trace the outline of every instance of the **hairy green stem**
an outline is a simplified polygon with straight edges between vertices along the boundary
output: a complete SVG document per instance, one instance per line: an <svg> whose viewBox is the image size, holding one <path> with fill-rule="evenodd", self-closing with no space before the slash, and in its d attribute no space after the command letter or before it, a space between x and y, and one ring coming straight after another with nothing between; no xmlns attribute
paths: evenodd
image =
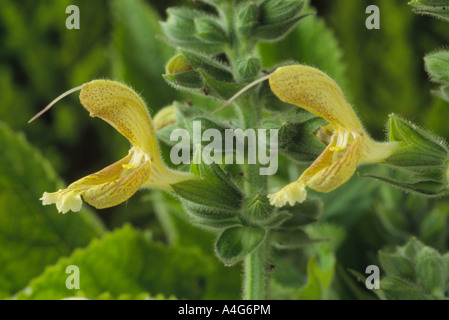
<svg viewBox="0 0 449 320"><path fill-rule="evenodd" d="M266 286L267 276L266 263L268 256L266 241L265 239L260 246L245 258L244 265L243 299L248 300L262 300L266 298L267 284ZM246 195L252 195L256 193L265 193L267 186L267 178L259 173L260 163L255 164L245 164L244 169L244 176L246 181L245 186ZM239 106L242 113L242 121L245 129L251 128L255 129L260 118L261 112L260 107L254 101L255 99L248 98L241 99L243 103Z"/></svg>
<svg viewBox="0 0 449 320"><path fill-rule="evenodd" d="M265 243L266 241L244 259L244 267L243 300L262 300L266 299L267 280L266 271L267 273L266 261L267 249Z"/></svg>
<svg viewBox="0 0 449 320"><path fill-rule="evenodd" d="M260 175L259 168L260 170L260 163L254 164L245 164L244 166L245 190L248 195L252 195L255 193L261 193L265 192L267 187L266 176ZM239 105L241 112L242 117L242 121L244 129L256 129L257 125L261 115L261 107L256 104L253 99L249 98L242 98ZM256 130L256 142L258 138Z"/></svg>
<svg viewBox="0 0 449 320"><path fill-rule="evenodd" d="M266 283L267 279L266 275L267 247L265 240L260 246L245 258L244 263L243 298L246 300L262 300L266 298ZM228 29L230 41L226 47L225 51L230 63L234 70L234 74L238 80L239 75L236 70L237 62L249 54L249 48L246 40L237 36L236 31L233 26L233 20L236 7L236 1L222 2L220 8L220 14L225 18ZM256 103L257 99L253 91L240 98L236 102L237 107L241 117L241 121L244 130L249 129L256 129L262 113L262 107ZM244 169L245 191L247 196L253 195L257 193L266 193L267 184L266 177L259 174L260 164L245 164Z"/></svg>

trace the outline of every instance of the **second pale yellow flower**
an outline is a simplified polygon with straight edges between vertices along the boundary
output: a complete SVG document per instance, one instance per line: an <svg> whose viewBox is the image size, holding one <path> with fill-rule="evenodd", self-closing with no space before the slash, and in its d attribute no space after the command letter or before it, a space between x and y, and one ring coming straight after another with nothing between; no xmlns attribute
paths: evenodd
<svg viewBox="0 0 449 320"><path fill-rule="evenodd" d="M330 122L332 134L328 145L322 153L303 173L298 180L287 185L277 192L268 196L271 204L278 207L288 204L293 205L297 202L304 202L307 194L306 187L321 192L328 192L337 188L347 181L354 173L358 165L366 163L372 163L381 162L389 156L399 146L395 143L380 143L371 139L364 129L354 111L345 98L340 88L333 80L320 70L311 67L300 65L296 65L279 68L269 76L269 81L272 92L281 100L300 107Z"/></svg>

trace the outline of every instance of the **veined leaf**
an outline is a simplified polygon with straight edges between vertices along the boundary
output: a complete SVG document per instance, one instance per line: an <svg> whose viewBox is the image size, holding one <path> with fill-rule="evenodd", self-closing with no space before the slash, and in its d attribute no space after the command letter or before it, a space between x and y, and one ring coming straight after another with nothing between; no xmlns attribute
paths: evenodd
<svg viewBox="0 0 449 320"><path fill-rule="evenodd" d="M0 255L0 291L13 293L21 289L33 278L40 274L46 266L53 263L61 256L70 254L73 249L86 246L92 238L99 236L104 232L104 228L95 215L85 209L78 213L62 215L58 213L54 206L43 206L39 199L45 191L53 191L61 188L62 184L49 164L37 151L30 146L23 136L14 133L5 125L0 123L0 187Z"/></svg>
<svg viewBox="0 0 449 320"><path fill-rule="evenodd" d="M235 299L239 292L238 287L238 274L229 269L226 270L217 264L213 257L203 255L198 248L167 247L162 244L152 242L142 233L133 229L129 225L108 234L100 240L96 239L86 248L77 250L68 258L62 258L54 265L50 267L39 277L33 280L28 287L17 295L17 299L60 299L65 297L74 296L89 298L95 298L106 292L112 297L135 296L145 292L167 296L175 296L181 299ZM71 265L77 266L79 271L79 289L67 289L66 285L67 277L76 275L66 273L66 268ZM225 288L217 288L216 284L219 277L227 277L229 286ZM237 282L237 288L231 284Z"/></svg>

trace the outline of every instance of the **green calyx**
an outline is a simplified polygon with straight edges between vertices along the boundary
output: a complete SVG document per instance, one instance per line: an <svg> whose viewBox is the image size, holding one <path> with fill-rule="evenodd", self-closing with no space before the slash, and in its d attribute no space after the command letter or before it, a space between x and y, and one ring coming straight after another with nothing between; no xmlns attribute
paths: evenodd
<svg viewBox="0 0 449 320"><path fill-rule="evenodd" d="M448 193L448 167L449 150L446 142L441 138L431 134L412 123L393 114L389 116L388 126L389 140L400 143L400 145L393 154L384 161L385 164L397 170L389 176L365 175L391 184L404 190L431 197L440 196L444 195Z"/></svg>

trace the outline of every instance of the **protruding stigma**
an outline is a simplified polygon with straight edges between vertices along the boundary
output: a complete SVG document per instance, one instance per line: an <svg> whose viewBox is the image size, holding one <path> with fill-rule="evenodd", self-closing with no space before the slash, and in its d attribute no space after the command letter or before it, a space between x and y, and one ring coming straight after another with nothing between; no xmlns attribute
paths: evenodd
<svg viewBox="0 0 449 320"><path fill-rule="evenodd" d="M270 75L267 75L257 79L250 83L240 90L229 99L225 102L218 108L211 113L213 113L217 112L225 107L231 103L243 93L252 87L259 83L268 79L269 79Z"/></svg>
<svg viewBox="0 0 449 320"><path fill-rule="evenodd" d="M77 87L76 87L69 90L65 92L52 101L52 102L39 112L33 117L27 122L30 123L39 117L47 111L55 104L60 100L70 94L77 91L82 89L82 85Z"/></svg>

